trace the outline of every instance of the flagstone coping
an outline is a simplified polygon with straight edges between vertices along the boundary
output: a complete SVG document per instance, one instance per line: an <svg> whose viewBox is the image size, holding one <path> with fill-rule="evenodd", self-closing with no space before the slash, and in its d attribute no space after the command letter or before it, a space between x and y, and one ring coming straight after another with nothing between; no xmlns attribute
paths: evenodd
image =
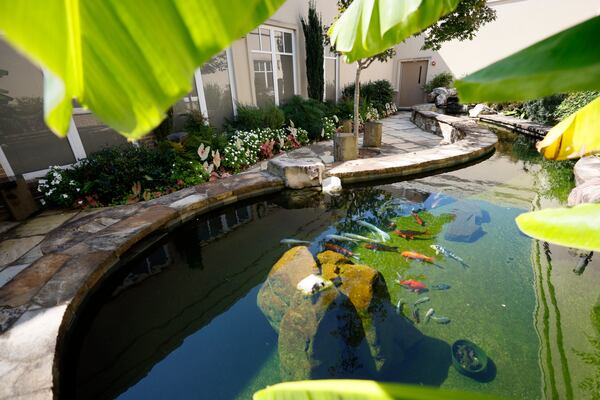
<svg viewBox="0 0 600 400"><path fill-rule="evenodd" d="M0 399L16 399L20 398L47 399L58 398L59 362L57 355L62 354L66 335L84 298L120 265L135 256L176 227L201 214L241 200L281 191L285 187L284 180L266 171L253 171L228 177L218 181L184 189L146 202L120 206L79 214L44 236L35 248L35 252L42 255L24 267L8 269L5 274L16 274L0 288ZM330 169L329 175L340 177L343 182L361 182L390 177L399 177L445 168L470 161L492 151L497 139L491 132L463 119L453 120L424 112L413 112L413 121L434 131L440 123L440 132L433 132L457 140L452 144L405 154L397 154L343 163Z"/></svg>
<svg viewBox="0 0 600 400"><path fill-rule="evenodd" d="M479 115L478 117L480 121L490 124L498 126L528 135L538 139L543 139L548 132L553 128L549 126L518 118L499 114L491 114L489 115Z"/></svg>
<svg viewBox="0 0 600 400"><path fill-rule="evenodd" d="M395 154L387 156L347 161L330 169L326 172L326 176L335 176L341 179L343 183L356 183L372 181L382 179L401 178L413 175L428 173L453 167L471 162L481 158L493 152L497 141L497 136L488 129L480 126L472 119L449 116L430 111L413 108L411 121L423 130L433 133L443 138L440 145L429 149L403 154Z"/></svg>

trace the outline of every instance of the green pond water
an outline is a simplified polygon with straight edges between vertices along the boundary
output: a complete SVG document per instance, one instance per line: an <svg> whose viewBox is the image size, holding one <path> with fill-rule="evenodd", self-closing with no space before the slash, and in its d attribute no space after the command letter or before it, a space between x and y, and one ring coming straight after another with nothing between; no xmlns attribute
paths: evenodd
<svg viewBox="0 0 600 400"><path fill-rule="evenodd" d="M422 320L429 307L452 321L448 324L424 323L414 324L427 338L410 350L401 366L375 379L494 394L513 399L598 399L600 382L600 255L591 256L584 268L582 259L589 254L530 239L519 232L513 219L522 212L563 204L573 184L569 164L542 161L527 139L499 131L502 138L493 157L469 167L419 179L347 190L339 197L329 198L313 192L293 192L222 210L186 225L131 261L102 287L86 306L84 315L70 333L70 348L62 360L62 393L79 398L166 399L249 399L255 391L281 381L277 335L257 305L257 295L271 267L287 249L278 242L283 238L308 239L313 254L320 252L328 234L347 232L373 236L355 220L363 219L388 231L393 238L385 244L435 257L431 244L440 244L464 259L469 268L440 255L436 257L437 266L406 260L397 253L374 251L338 242L358 255L363 263L378 269L385 278L392 303L402 299L409 304L426 295L431 300L419 306ZM461 375L451 366L450 345L461 338L478 344L492 360L486 373L476 380ZM405 279L417 279L429 286L446 283L451 289L412 293L394 282L399 274ZM428 230L421 239L407 240L393 234L389 222L401 229ZM418 208L426 227L418 225L410 212Z"/></svg>

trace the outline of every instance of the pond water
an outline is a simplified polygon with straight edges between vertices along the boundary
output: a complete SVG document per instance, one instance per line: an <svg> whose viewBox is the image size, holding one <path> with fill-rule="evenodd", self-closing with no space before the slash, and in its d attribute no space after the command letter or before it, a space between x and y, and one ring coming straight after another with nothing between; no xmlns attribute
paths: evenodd
<svg viewBox="0 0 600 400"><path fill-rule="evenodd" d="M355 220L365 220L385 229L393 236L388 245L433 256L432 244L440 244L462 258L468 267L441 255L436 257L438 267L405 259L396 253L372 251L360 245L340 243L360 257L361 263L374 267L384 275L392 304L404 299L406 318L411 321L412 303L426 295L431 300L419 306L422 322L413 325L427 337L407 352L401 365L374 379L480 392L518 399L562 398L578 399L598 397L600 366L592 361L600 359L600 284L600 257L530 239L519 232L513 219L522 212L563 204L573 183L569 166L541 161L529 140L500 131L502 139L492 157L473 166L420 179L346 190L340 197L328 198L312 192L294 192L235 206L193 221L150 249L109 280L91 300L69 338L70 348L62 362L61 392L78 398L163 399L249 399L255 391L281 381L277 334L257 305L257 295L270 269L287 248L278 242L285 237L310 241L313 254L320 252L328 234L350 232L374 237ZM471 340L484 350L491 361L486 374L474 380L458 373L451 365L450 344L459 339ZM431 285L446 284L451 288L417 294L394 283L398 275ZM398 236L387 226L392 222L403 229L428 231L411 241ZM450 323L423 322L424 313L434 307L436 316L450 318ZM420 210L425 227L418 224L410 211Z"/></svg>

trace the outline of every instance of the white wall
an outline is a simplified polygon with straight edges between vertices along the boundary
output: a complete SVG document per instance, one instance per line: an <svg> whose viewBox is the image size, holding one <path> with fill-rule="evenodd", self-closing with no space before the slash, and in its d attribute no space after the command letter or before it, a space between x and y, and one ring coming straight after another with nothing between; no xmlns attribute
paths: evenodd
<svg viewBox="0 0 600 400"><path fill-rule="evenodd" d="M452 41L443 45L439 52L419 50L424 40L420 38L412 38L397 46L398 60L425 57L436 63L434 67L430 61L428 71L428 80L435 75L443 71L449 71L456 77L461 77L477 70L518 51L536 42L578 23L598 15L600 11L600 1L596 0L502 0L489 3L497 12L497 20L482 27L472 41ZM597 44L591 43L590 51L597 51Z"/></svg>

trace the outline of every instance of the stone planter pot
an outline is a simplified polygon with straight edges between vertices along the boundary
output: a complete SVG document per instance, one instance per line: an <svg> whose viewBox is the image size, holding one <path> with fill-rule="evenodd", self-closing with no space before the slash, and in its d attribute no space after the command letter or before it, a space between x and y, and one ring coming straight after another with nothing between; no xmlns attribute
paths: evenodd
<svg viewBox="0 0 600 400"><path fill-rule="evenodd" d="M336 133L334 137L334 161L338 162L343 161L353 160L358 158L358 151L356 141L353 133L349 132L343 132L339 133Z"/></svg>
<svg viewBox="0 0 600 400"><path fill-rule="evenodd" d="M373 121L371 121L364 124L365 129L364 130L363 147L381 147L382 139L382 123Z"/></svg>

